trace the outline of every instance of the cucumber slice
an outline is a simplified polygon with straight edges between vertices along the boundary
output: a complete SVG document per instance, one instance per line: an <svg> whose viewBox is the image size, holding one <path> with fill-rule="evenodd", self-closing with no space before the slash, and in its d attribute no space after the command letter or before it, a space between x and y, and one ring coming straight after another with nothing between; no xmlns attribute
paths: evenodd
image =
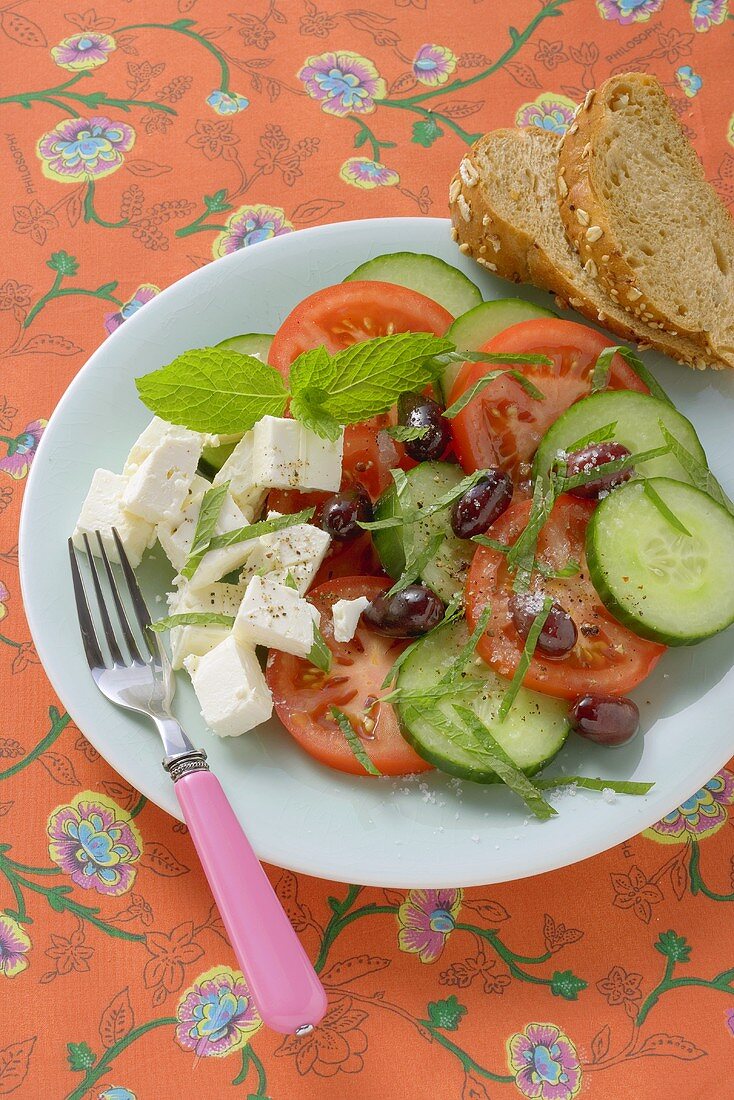
<svg viewBox="0 0 734 1100"><path fill-rule="evenodd" d="M564 701L521 688L509 713L503 722L497 722L497 712L509 683L482 662L479 666L471 661L461 682L476 681L476 692L464 692L455 697L456 701L472 709L516 764L528 775L534 775L553 759L565 742L569 729L567 705ZM396 708L403 735L419 755L450 774L482 783L495 783L500 780L470 749L449 739L426 719L416 705L397 702ZM398 674L397 687L418 692L434 686L468 640L468 630L464 622L444 626L430 633L409 655ZM457 718L448 699L442 699L436 705L447 718L456 724Z"/></svg>
<svg viewBox="0 0 734 1100"><path fill-rule="evenodd" d="M515 324L540 317L556 317L552 311L518 298L506 298L481 303L457 318L446 334L454 343L458 350L471 351L478 350L497 334ZM451 390L463 363L451 363L446 368L440 384L445 402L449 403Z"/></svg>
<svg viewBox="0 0 734 1100"><path fill-rule="evenodd" d="M634 391L618 390L601 392L579 400L562 414L543 436L535 456L533 472L535 477L548 471L558 452L570 451L579 440L595 441L593 432L617 424L610 437L636 453L666 445L658 423L661 419L671 434L703 464L707 465L705 453L691 423L671 405L661 399ZM690 478L680 463L671 453L644 463L636 470L636 474L648 477L668 477L688 483Z"/></svg>
<svg viewBox="0 0 734 1100"><path fill-rule="evenodd" d="M199 470L205 477L212 478L217 474L232 453L239 440L236 439L230 442L227 442L215 447L204 447L199 461Z"/></svg>
<svg viewBox="0 0 734 1100"><path fill-rule="evenodd" d="M640 636L672 646L692 645L729 627L734 621L734 585L731 580L734 557L734 518L705 492L670 478L655 478L648 481L632 481L613 492L598 504L587 527L586 552L590 578L607 609L621 622ZM646 490L646 485L663 501L662 508ZM681 523L690 535L678 529ZM666 507L673 516L665 516Z"/></svg>
<svg viewBox="0 0 734 1100"><path fill-rule="evenodd" d="M439 531L446 536L435 556L429 561L423 571L422 579L442 600L447 601L457 592L463 590L465 579L475 548L471 542L456 538L450 526L450 509L445 509L413 526L416 553L420 553ZM459 483L464 475L460 467L446 462L423 462L407 473L408 482L403 502L406 509L420 509L428 506ZM397 580L405 568L405 554L402 526L373 531L373 541L383 567L390 576ZM399 514L397 492L394 484L382 494L375 507L375 519L390 518Z"/></svg>
<svg viewBox="0 0 734 1100"><path fill-rule="evenodd" d="M400 285L419 292L439 303L455 317L482 302L481 291L467 276L448 263L432 255L408 252L398 252L379 256L362 264L353 271L344 281L380 281Z"/></svg>
<svg viewBox="0 0 734 1100"><path fill-rule="evenodd" d="M216 346L220 348L236 351L240 353L258 357L265 363L274 337L270 334L254 333L248 333L231 337L219 342Z"/></svg>

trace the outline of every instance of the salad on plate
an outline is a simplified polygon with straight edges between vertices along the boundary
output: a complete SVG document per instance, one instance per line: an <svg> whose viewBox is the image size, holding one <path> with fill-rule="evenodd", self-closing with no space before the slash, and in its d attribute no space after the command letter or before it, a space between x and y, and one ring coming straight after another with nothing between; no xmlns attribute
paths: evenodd
<svg viewBox="0 0 734 1100"><path fill-rule="evenodd" d="M507 784L540 820L556 814L543 791L568 784L623 794L645 794L651 785L578 776L539 776L570 735L615 747L638 734L639 711L630 694L673 646L698 644L734 623L734 508L712 474L693 425L677 410L635 353L587 327L515 298L483 302L478 288L459 270L432 256L398 252L368 260L346 280L304 298L273 335L250 333L186 353L137 381L140 398L156 416L134 443L121 474L97 469L74 532L75 545L94 550L96 531L113 561L115 528L134 567L157 542L173 568L166 616L153 625L169 637L173 668L189 674L206 726L219 737L241 736L276 715L299 746L329 768L364 776L416 774L434 767L465 780Z"/></svg>

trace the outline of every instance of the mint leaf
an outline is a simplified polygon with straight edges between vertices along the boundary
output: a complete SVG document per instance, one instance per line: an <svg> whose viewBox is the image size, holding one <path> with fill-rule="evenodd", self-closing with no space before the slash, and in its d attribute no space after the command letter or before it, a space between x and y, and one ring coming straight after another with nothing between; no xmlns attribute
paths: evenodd
<svg viewBox="0 0 734 1100"><path fill-rule="evenodd" d="M453 419L481 392L496 379L505 375L510 375L527 392L535 399L543 400L546 395L519 371L511 369L490 371L470 387L451 405L444 411L443 416L449 419ZM498 354L495 360L503 362L515 359L519 359L523 361L545 359L543 356L503 356Z"/></svg>
<svg viewBox="0 0 734 1100"><path fill-rule="evenodd" d="M535 559L532 566L533 570L538 572L545 578L565 578L573 576L580 572L580 563L572 559L565 565L559 569L555 569L541 560ZM472 536L471 541L506 555L510 552L511 546L503 543L484 535Z"/></svg>
<svg viewBox="0 0 734 1100"><path fill-rule="evenodd" d="M341 424L350 424L386 412L394 405L398 394L410 390L421 390L435 377L437 368L432 358L452 348L451 341L428 333L399 333L354 344L340 351L330 359L328 369L322 357L311 360L291 373L290 384L294 397L305 389L316 387L324 391L323 409Z"/></svg>
<svg viewBox="0 0 734 1100"><path fill-rule="evenodd" d="M416 553L414 539L409 547L406 547L406 560L404 570L400 577L388 591L385 595L392 596L402 591L420 578L426 566L435 556L446 537L444 532L437 532L429 541L420 552Z"/></svg>
<svg viewBox="0 0 734 1100"><path fill-rule="evenodd" d="M309 386L294 394L291 403L291 414L306 427L320 437L335 441L339 438L342 432L342 428L338 421L324 409L323 405L326 395L323 391L316 387Z"/></svg>
<svg viewBox="0 0 734 1100"><path fill-rule="evenodd" d="M592 443L598 443L612 439L617 428L617 420L594 430L581 437L565 448L565 454L572 454Z"/></svg>
<svg viewBox="0 0 734 1100"><path fill-rule="evenodd" d="M407 442L424 438L430 429L428 426L414 426L396 425L388 427L384 430L387 435L400 442Z"/></svg>
<svg viewBox="0 0 734 1100"><path fill-rule="evenodd" d="M229 488L230 483L226 482L205 492L203 496L193 540L188 558L180 574L187 579L191 579L206 553L211 539L214 535L220 512Z"/></svg>
<svg viewBox="0 0 734 1100"><path fill-rule="evenodd" d="M670 448L666 445L618 458L569 476L561 476L558 481L556 492L559 494L573 488L599 480L603 476L623 471L641 465L646 462L670 453Z"/></svg>
<svg viewBox="0 0 734 1100"><path fill-rule="evenodd" d="M170 422L193 430L215 434L232 434L246 432L264 415L282 416L285 411L289 395L282 376L272 367L251 356L220 348L202 348L184 352L165 367L136 379L137 388L142 401L155 414Z"/></svg>
<svg viewBox="0 0 734 1100"><path fill-rule="evenodd" d="M298 585L295 579L290 571L286 575L286 577L283 583L285 587L288 587L294 590L298 590Z"/></svg>
<svg viewBox="0 0 734 1100"><path fill-rule="evenodd" d="M570 776L564 775L533 780L538 789L552 789L565 786L575 786L596 791L602 791L608 789L620 794L645 796L653 787L654 783L644 782L609 780L579 776Z"/></svg>
<svg viewBox="0 0 734 1100"><path fill-rule="evenodd" d="M323 345L319 345L300 354L291 364L289 376L289 382L292 392L295 394L308 388L317 387L325 392L333 376L332 357Z"/></svg>
<svg viewBox="0 0 734 1100"><path fill-rule="evenodd" d="M643 483L643 489L645 494L650 500L658 511L674 529L688 537L692 537L691 533L671 510L649 481L645 480Z"/></svg>
<svg viewBox="0 0 734 1100"><path fill-rule="evenodd" d="M222 535L214 536L209 543L209 549L216 549L225 548L238 543L248 541L273 532L308 522L314 514L315 509L311 507L296 513L254 523Z"/></svg>
<svg viewBox="0 0 734 1100"><path fill-rule="evenodd" d="M329 712L343 734L353 754L368 774L378 776L382 774L367 754L357 734L354 730L346 714L333 705Z"/></svg>
<svg viewBox="0 0 734 1100"><path fill-rule="evenodd" d="M475 627L465 645L439 681L440 684L453 683L457 681L462 674L473 657L479 641L486 630L492 613L491 605L487 604L482 611Z"/></svg>
<svg viewBox="0 0 734 1100"><path fill-rule="evenodd" d="M673 404L668 396L652 374L647 368L637 353L627 346L619 345L604 349L597 359L592 375L591 393L606 389L609 381L612 361L617 354L621 356L634 372L647 387L652 395L669 404Z"/></svg>
<svg viewBox="0 0 734 1100"><path fill-rule="evenodd" d="M545 800L539 790L517 766L472 710L457 703L452 706L467 732L473 740L473 751L478 751L504 784L514 791L524 802L530 811L540 820L548 820L558 812Z"/></svg>
<svg viewBox="0 0 734 1100"><path fill-rule="evenodd" d="M526 591L530 585L539 535L553 508L557 493L555 482L539 474L534 486L532 502L527 524L507 553L507 566L517 571L512 589L517 593Z"/></svg>
<svg viewBox="0 0 734 1100"><path fill-rule="evenodd" d="M671 434L663 421L659 419L658 423L661 432L670 451L678 461L694 486L700 490L706 493L734 516L734 504L728 497L717 480L706 465L684 447L676 437Z"/></svg>
<svg viewBox="0 0 734 1100"><path fill-rule="evenodd" d="M538 640L553 603L551 596L545 596L542 608L535 617L525 642L521 656L509 687L503 699L498 712L498 719L501 723L509 712L522 685L522 682L531 662Z"/></svg>
<svg viewBox="0 0 734 1100"><path fill-rule="evenodd" d="M188 613L175 614L152 623L150 629L157 633L168 631L176 627L189 625L200 626L220 625L231 628L234 624L234 616L210 612L186 612Z"/></svg>
<svg viewBox="0 0 734 1100"><path fill-rule="evenodd" d="M421 636L407 646L399 655L381 685L381 690L387 689L395 680L400 668L407 658L426 637L447 624L453 622L462 617L464 613L463 595L460 591L453 596L446 607L443 620L426 635Z"/></svg>
<svg viewBox="0 0 734 1100"><path fill-rule="evenodd" d="M331 669L332 657L331 652L321 632L314 623L314 635L313 644L307 659L313 665L327 674Z"/></svg>

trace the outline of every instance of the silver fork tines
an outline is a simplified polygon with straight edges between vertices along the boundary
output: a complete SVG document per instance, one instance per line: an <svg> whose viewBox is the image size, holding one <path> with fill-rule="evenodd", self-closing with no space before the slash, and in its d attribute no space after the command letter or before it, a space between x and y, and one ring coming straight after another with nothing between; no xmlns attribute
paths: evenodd
<svg viewBox="0 0 734 1100"><path fill-rule="evenodd" d="M94 680L100 691L112 702L147 716L156 724L164 744L167 766L172 763L182 764L193 753L192 764L204 767L205 754L196 751L170 710L175 683L166 651L153 631L149 613L118 532L113 528L112 533L125 583L124 591L114 572L100 532L95 532L97 555L104 567L99 569L88 535L84 535L83 540L102 633L97 630L75 546L69 538L69 552L75 600L85 654ZM140 646L134 627L138 629L144 644ZM126 605L127 597L132 608L132 617ZM104 642L109 654L109 662L104 655Z"/></svg>

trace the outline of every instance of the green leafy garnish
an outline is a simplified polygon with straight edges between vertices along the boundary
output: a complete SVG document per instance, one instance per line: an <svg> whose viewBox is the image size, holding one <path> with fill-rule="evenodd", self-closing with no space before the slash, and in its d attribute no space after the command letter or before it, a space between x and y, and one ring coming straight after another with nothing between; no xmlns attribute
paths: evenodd
<svg viewBox="0 0 734 1100"><path fill-rule="evenodd" d="M381 690L388 688L395 680L400 668L411 653L435 630L462 617L464 613L463 596L460 592L454 594L446 607L443 619L440 623L425 635L418 637L405 648L399 655L381 685Z"/></svg>
<svg viewBox="0 0 734 1100"><path fill-rule="evenodd" d="M415 426L395 425L384 429L385 433L394 439L400 442L408 442L424 438L430 430L428 426Z"/></svg>
<svg viewBox="0 0 734 1100"><path fill-rule="evenodd" d="M467 666L474 656L477 644L486 630L491 614L491 608L488 604L483 610L467 642L435 685L422 690L403 691L399 686L380 701L391 701L398 698L401 703L411 702L424 704L471 690L476 690L476 681L462 683L461 678ZM463 612L460 596L455 596L447 608L444 618L435 630L459 618ZM383 684L383 689L393 680L408 651L414 649L417 644L425 640L428 634L418 639L401 654Z"/></svg>
<svg viewBox="0 0 734 1100"><path fill-rule="evenodd" d="M492 612L491 604L484 607L468 640L449 667L440 679L439 684L455 683L463 673L474 656L476 648L488 625Z"/></svg>
<svg viewBox="0 0 734 1100"><path fill-rule="evenodd" d="M298 591L298 585L295 579L290 571L288 571L285 578L283 582L284 586L292 589ZM270 571L266 568L266 572Z"/></svg>
<svg viewBox="0 0 734 1100"><path fill-rule="evenodd" d="M540 791L530 779L521 771L472 710L460 704L453 704L453 708L466 730L473 738L475 751L479 750L487 763L505 785L511 789L520 797L531 812L540 820L548 820L558 812L544 799Z"/></svg>
<svg viewBox="0 0 734 1100"><path fill-rule="evenodd" d="M551 596L545 596L541 609L535 617L525 642L524 648L510 684L502 700L498 713L498 718L500 722L504 721L512 706L522 685L522 682L529 667L539 638L553 603Z"/></svg>
<svg viewBox="0 0 734 1100"><path fill-rule="evenodd" d="M165 632L181 626L209 626L216 625L232 628L235 620L233 616L209 612L187 612L166 617L151 624L150 629L156 632Z"/></svg>
<svg viewBox="0 0 734 1100"><path fill-rule="evenodd" d="M205 555L215 531L220 512L229 488L229 481L216 487L212 487L205 492L202 499L193 540L186 563L181 571L181 575L187 579L192 579L201 561Z"/></svg>
<svg viewBox="0 0 734 1100"><path fill-rule="evenodd" d="M544 790L554 789L565 786L575 786L596 791L601 791L605 789L610 789L616 793L640 796L646 795L655 784L651 782L622 781L597 779L581 776L568 776L564 775L533 780L537 788Z"/></svg>
<svg viewBox="0 0 734 1100"><path fill-rule="evenodd" d="M552 510L557 494L555 479L539 475L535 482L531 507L526 526L507 553L507 563L509 568L516 570L516 575L513 584L513 590L517 593L526 591L530 585L539 535Z"/></svg>
<svg viewBox="0 0 734 1100"><path fill-rule="evenodd" d="M397 594L420 578L426 566L435 556L446 537L444 532L437 532L420 551L416 552L414 539L406 550L406 560L404 569L400 577L388 591L385 595L392 596Z"/></svg>
<svg viewBox="0 0 734 1100"><path fill-rule="evenodd" d="M481 392L496 379L504 375L510 375L531 396L537 400L543 400L546 396L528 378L519 371L511 369L490 371L470 387L451 405L442 414L448 419L453 419ZM551 362L543 356L505 356L499 354L493 357L493 361L504 362L518 360L525 362Z"/></svg>
<svg viewBox="0 0 734 1100"><path fill-rule="evenodd" d="M567 454L572 454L591 444L604 442L613 438L617 428L618 421L614 421L595 430L588 433L572 443L565 450Z"/></svg>
<svg viewBox="0 0 734 1100"><path fill-rule="evenodd" d="M566 578L580 573L580 563L572 559L560 569L556 569L539 559L534 559L533 570L538 572L545 578ZM472 536L471 541L506 555L510 552L511 546L484 535Z"/></svg>
<svg viewBox="0 0 734 1100"><path fill-rule="evenodd" d="M143 403L157 415L168 421L194 430L216 434L232 434L246 432L264 415L283 416L289 396L284 380L278 371L257 359L231 350L204 347L184 352L165 367L136 379L137 389Z"/></svg>
<svg viewBox="0 0 734 1100"><path fill-rule="evenodd" d="M272 519L260 521L221 535L214 536L209 543L209 549L221 549L290 527L308 522L313 516L315 509L311 507L291 515L284 515Z"/></svg>
<svg viewBox="0 0 734 1100"><path fill-rule="evenodd" d="M331 669L332 657L331 652L321 632L314 623L313 634L313 644L308 656L309 662L323 672L328 673Z"/></svg>
<svg viewBox="0 0 734 1100"><path fill-rule="evenodd" d="M329 712L343 734L353 754L368 774L378 776L382 774L367 754L358 736L354 730L347 715L335 706L332 706Z"/></svg>
<svg viewBox="0 0 734 1100"><path fill-rule="evenodd" d="M557 493L561 493L598 480L605 476L626 470L670 453L670 448L666 445L611 460L570 476L561 476L558 481Z"/></svg>
<svg viewBox="0 0 734 1100"><path fill-rule="evenodd" d="M609 379L612 361L615 355L619 354L634 372L645 384L652 395L669 404L673 403L652 374L645 365L637 353L627 346L619 345L604 349L598 358L592 374L592 393L606 389Z"/></svg>
<svg viewBox="0 0 734 1100"><path fill-rule="evenodd" d="M660 430L671 452L678 461L695 487L706 493L734 516L734 504L728 497L717 480L706 465L684 447L676 437L672 435L662 420L658 420Z"/></svg>
<svg viewBox="0 0 734 1100"><path fill-rule="evenodd" d="M643 483L643 489L645 494L650 500L658 511L674 529L688 537L692 537L691 533L679 519L675 515L653 487L650 481L646 480Z"/></svg>

